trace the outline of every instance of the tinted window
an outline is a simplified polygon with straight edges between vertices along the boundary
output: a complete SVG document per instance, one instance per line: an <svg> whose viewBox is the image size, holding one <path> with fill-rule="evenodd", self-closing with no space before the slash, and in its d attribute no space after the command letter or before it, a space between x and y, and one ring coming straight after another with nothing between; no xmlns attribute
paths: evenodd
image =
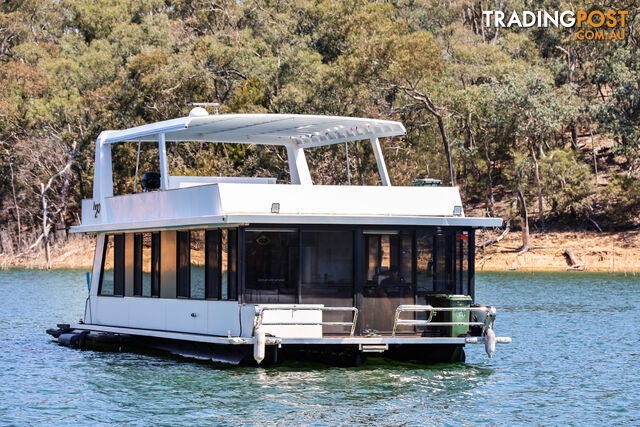
<svg viewBox="0 0 640 427"><path fill-rule="evenodd" d="M222 229L220 234L221 254L219 259L221 268L220 279L220 299L225 300L233 300L237 299L237 238L238 235L237 230L229 229Z"/></svg>
<svg viewBox="0 0 640 427"><path fill-rule="evenodd" d="M159 276L158 272L159 262L159 233L138 233L134 235L134 296L144 296L146 297L159 295Z"/></svg>
<svg viewBox="0 0 640 427"><path fill-rule="evenodd" d="M105 244L99 292L100 295L120 296L124 296L124 265L125 261L124 234L105 236Z"/></svg>
<svg viewBox="0 0 640 427"><path fill-rule="evenodd" d="M246 265L246 272L245 295L247 302L295 302L297 298L298 282L298 234L296 230L246 230L245 235Z"/></svg>
<svg viewBox="0 0 640 427"><path fill-rule="evenodd" d="M151 296L158 297L160 296L160 253L161 249L160 244L160 232L156 232L151 234Z"/></svg>
<svg viewBox="0 0 640 427"><path fill-rule="evenodd" d="M451 275L448 269L450 262L447 257L452 256L451 252L448 247L450 246L450 239L448 235L443 233L438 233L435 238L434 252L435 266L435 282L434 291L438 293L454 293L452 283L449 283Z"/></svg>
<svg viewBox="0 0 640 427"><path fill-rule="evenodd" d="M182 298L201 299L214 299L233 300L237 299L237 230L221 229L223 230L213 230L181 231L177 232L177 296Z"/></svg>
<svg viewBox="0 0 640 427"><path fill-rule="evenodd" d="M205 276L206 289L205 296L210 299L216 299L220 298L220 291L219 280L220 270L219 266L220 262L220 254L219 250L220 246L220 230L208 230L205 234L206 243L205 244L206 269Z"/></svg>
<svg viewBox="0 0 640 427"><path fill-rule="evenodd" d="M189 231L178 231L177 234L177 297L189 298L189 282L190 264L189 257L190 253L189 244Z"/></svg>
<svg viewBox="0 0 640 427"><path fill-rule="evenodd" d="M432 233L430 230L417 232L417 267L418 291L451 294L461 294L468 295L470 291L469 261L473 254L473 249L469 246L471 231L450 229L440 229Z"/></svg>
<svg viewBox="0 0 640 427"><path fill-rule="evenodd" d="M417 262L417 292L434 292L434 256L433 252L434 240L434 234L430 231L417 231L416 236Z"/></svg>
<svg viewBox="0 0 640 427"><path fill-rule="evenodd" d="M459 249L458 256L458 273L459 280L458 294L469 295L469 273L468 269L469 251L469 233L466 231L461 231L457 233Z"/></svg>
<svg viewBox="0 0 640 427"><path fill-rule="evenodd" d="M228 248L229 238L229 234L227 229L221 229L220 234L221 251L220 258L220 299L225 300L229 299L229 253Z"/></svg>
<svg viewBox="0 0 640 427"><path fill-rule="evenodd" d="M353 280L353 233L349 231L303 231L302 236L302 275L301 280L303 284L351 284Z"/></svg>
<svg viewBox="0 0 640 427"><path fill-rule="evenodd" d="M366 265L366 278L368 283L372 283L386 285L390 285L408 283L412 283L412 235L408 232L365 232Z"/></svg>
<svg viewBox="0 0 640 427"><path fill-rule="evenodd" d="M124 282L125 248L125 243L124 234L118 234L114 236L114 295L119 296L124 296Z"/></svg>
<svg viewBox="0 0 640 427"><path fill-rule="evenodd" d="M237 300L237 271L238 253L237 249L238 243L238 232L235 228L228 231L228 239L226 249L228 256L227 271L228 269L227 294L227 299L232 300Z"/></svg>
<svg viewBox="0 0 640 427"><path fill-rule="evenodd" d="M100 290L99 295L114 295L114 247L113 236L105 236L104 251L101 271Z"/></svg>
<svg viewBox="0 0 640 427"><path fill-rule="evenodd" d="M190 286L190 298L199 299L203 299L205 295L205 233L202 229L198 231L190 231L189 244Z"/></svg>

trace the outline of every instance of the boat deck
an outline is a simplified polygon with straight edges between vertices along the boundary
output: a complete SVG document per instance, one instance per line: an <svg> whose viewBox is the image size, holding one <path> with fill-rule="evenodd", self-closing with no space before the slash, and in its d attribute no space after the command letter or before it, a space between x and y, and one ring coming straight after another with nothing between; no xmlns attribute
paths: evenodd
<svg viewBox="0 0 640 427"><path fill-rule="evenodd" d="M266 345L291 344L337 344L348 345L371 344L452 344L459 345L484 343L484 337L424 337L420 335L382 336L327 336L320 338L292 338L266 337ZM72 324L69 329L140 336L218 344L241 345L254 345L254 337L226 337L200 334L120 327L86 324ZM497 343L508 343L512 340L507 337L497 337Z"/></svg>

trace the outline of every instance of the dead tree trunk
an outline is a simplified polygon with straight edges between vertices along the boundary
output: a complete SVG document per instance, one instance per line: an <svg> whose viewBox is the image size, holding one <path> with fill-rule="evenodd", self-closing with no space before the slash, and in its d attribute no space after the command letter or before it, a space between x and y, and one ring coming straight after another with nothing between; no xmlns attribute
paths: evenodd
<svg viewBox="0 0 640 427"><path fill-rule="evenodd" d="M572 122L570 126L571 136L571 147L573 151L577 151L578 149L577 136L577 132L575 122Z"/></svg>
<svg viewBox="0 0 640 427"><path fill-rule="evenodd" d="M436 118L444 147L445 153L447 157L451 183L452 187L456 185L455 173L454 166L453 166L449 140L445 125L442 116L428 95L417 90L413 87L403 87L400 88L410 97L415 100L420 102L425 109Z"/></svg>
<svg viewBox="0 0 640 427"><path fill-rule="evenodd" d="M449 141L445 126L444 127L444 122L441 115L437 112L433 113L438 121L438 126L440 131L443 142L445 153L447 157L450 175L451 185L454 186L456 185L455 173L451 154Z"/></svg>
<svg viewBox="0 0 640 427"><path fill-rule="evenodd" d="M530 249L530 241L529 228L528 213L525 199L524 198L521 187L521 174L518 169L517 176L517 181L518 185L517 192L517 196L521 207L522 225L522 247L519 253L524 253Z"/></svg>
<svg viewBox="0 0 640 427"><path fill-rule="evenodd" d="M479 244L476 244L476 248L480 248L484 249L485 247L495 243L501 242L500 241L509 233L510 229L510 222L511 221L507 220L504 231L497 237L486 240Z"/></svg>
<svg viewBox="0 0 640 427"><path fill-rule="evenodd" d="M63 227L64 231L65 239L68 238L68 232L65 219L67 210L67 200L69 191L70 183L70 178L72 171L71 167L70 167L62 174L63 182L61 193L61 199L60 218L59 220ZM72 150L68 161L71 162L77 157L79 150L75 141L72 146ZM72 165L69 162L69 166Z"/></svg>
<svg viewBox="0 0 640 427"><path fill-rule="evenodd" d="M544 230L545 226L543 207L543 202L541 186L539 174L539 166L534 147L530 145L530 150L533 162L534 162L534 174L536 183L536 187L538 203L538 212L540 224L542 229Z"/></svg>
<svg viewBox="0 0 640 427"><path fill-rule="evenodd" d="M43 245L45 254L46 264L47 269L51 268L50 267L50 258L49 245L48 232L49 230L47 218L47 207L46 192L49 188L51 183L52 183L53 179L50 179L47 186L41 183L40 185L41 187L41 202L43 210L42 221L42 229Z"/></svg>
<svg viewBox="0 0 640 427"><path fill-rule="evenodd" d="M12 191L14 206L16 213L17 223L18 247L18 251L22 245L21 230L21 217L19 205L18 206L15 185L15 176L13 168L13 158L7 150L7 154L9 158L9 163L11 178L11 183Z"/></svg>
<svg viewBox="0 0 640 427"><path fill-rule="evenodd" d="M41 190L40 195L43 212L42 219L42 233L43 243L46 261L46 268L49 269L51 264L49 246L49 232L50 226L48 223L48 205L46 195L55 179L64 174L70 169L74 160L77 155L76 144L74 143L72 150L63 169L62 169L50 177L46 185L40 183Z"/></svg>
<svg viewBox="0 0 640 427"><path fill-rule="evenodd" d="M490 155L489 150L489 146L485 135L483 143L484 143L485 160L487 168L487 210L490 216L495 216L494 209L494 203L495 203L493 191L492 173Z"/></svg>
<svg viewBox="0 0 640 427"><path fill-rule="evenodd" d="M599 151L595 148L593 135L593 131L590 129L591 142L592 148L592 155L594 167L595 180L595 184L597 187L599 183L598 178L597 152Z"/></svg>

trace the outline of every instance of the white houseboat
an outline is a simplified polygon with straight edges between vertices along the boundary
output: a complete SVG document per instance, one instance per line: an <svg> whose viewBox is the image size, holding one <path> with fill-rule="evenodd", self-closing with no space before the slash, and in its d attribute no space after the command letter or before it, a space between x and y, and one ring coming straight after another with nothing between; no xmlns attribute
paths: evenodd
<svg viewBox="0 0 640 427"><path fill-rule="evenodd" d="M394 359L424 362L463 361L465 344L484 344L490 357L497 343L511 342L509 337L496 337L493 331L496 309L474 303L474 233L477 228L501 226L501 219L465 216L458 187L392 186L378 139L406 134L402 123L375 119L283 114L210 114L198 106L188 116L119 131L103 131L96 141L93 198L82 202L82 222L71 231L97 234L97 244L84 316L77 324L61 324L49 331L62 344L78 347L108 343L123 348L146 347L198 358L235 363L274 363L287 359L317 359L344 365L358 364L372 354ZM268 177L173 176L168 173L166 142L194 142L260 144L285 146L291 183L281 184ZM313 185L304 151L318 146L370 140L381 182L378 186ZM142 182L142 192L113 196L111 146L127 142L157 145L160 171L148 171Z"/></svg>

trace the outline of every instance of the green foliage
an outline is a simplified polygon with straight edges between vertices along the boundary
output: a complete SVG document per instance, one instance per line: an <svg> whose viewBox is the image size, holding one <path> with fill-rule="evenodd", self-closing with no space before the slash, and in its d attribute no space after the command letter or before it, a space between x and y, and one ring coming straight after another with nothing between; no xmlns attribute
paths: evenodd
<svg viewBox="0 0 640 427"><path fill-rule="evenodd" d="M609 220L613 221L617 225L636 225L640 220L640 179L636 177L632 177L625 175L616 175L612 181L607 186L605 190L603 199L605 202L605 211Z"/></svg>
<svg viewBox="0 0 640 427"><path fill-rule="evenodd" d="M580 154L566 150L571 128L584 135L592 131L613 137L615 154L624 156L627 176L637 176L640 160L640 63L637 43L640 13L629 15L628 39L620 43L592 43L575 41L574 29L495 29L482 26L483 3L456 0L446 3L415 1L377 2L362 0L243 1L163 0L25 0L0 3L0 172L0 223L15 230L14 188L25 230L35 228L40 214L37 197L40 182L47 180L76 150L71 174L52 186L50 206L56 221L71 222L82 198L91 196L94 142L99 132L187 115L191 102L218 101L221 113L303 113L378 117L403 121L408 135L382 142L393 184L408 184L417 177L447 177L448 167L436 118L424 106L428 95L446 128L462 193L467 200L488 203L491 190L507 207L514 196L518 171L526 199L532 204L537 194L534 157L538 162L545 214L570 219L596 214L595 209L605 205L619 224L632 213L638 191L636 178L615 178L601 195L593 189L591 167ZM266 175L287 181L286 152L275 147L195 144L169 144L171 173L181 174ZM307 156L315 182L346 183L343 146L307 150ZM367 143L349 144L353 183L376 184L375 159ZM133 189L136 144L114 147L114 171L117 193ZM144 143L141 157L145 170L157 170L157 150ZM525 1L507 1L506 10L527 9ZM542 1L539 9L557 9L556 2ZM10 164L17 172L13 184L7 177ZM595 5L587 2L579 6L586 10Z"/></svg>
<svg viewBox="0 0 640 427"><path fill-rule="evenodd" d="M616 87L610 100L603 105L597 110L602 129L614 135L616 152L625 156L629 162L631 162L640 158L640 74L631 81L625 81Z"/></svg>
<svg viewBox="0 0 640 427"><path fill-rule="evenodd" d="M558 215L563 215L573 218L586 218L591 213L595 194L594 177L589 166L572 151L565 149L557 149L550 152L544 157L540 159L540 166L542 178L543 193L547 196L547 200L551 205L551 211Z"/></svg>

